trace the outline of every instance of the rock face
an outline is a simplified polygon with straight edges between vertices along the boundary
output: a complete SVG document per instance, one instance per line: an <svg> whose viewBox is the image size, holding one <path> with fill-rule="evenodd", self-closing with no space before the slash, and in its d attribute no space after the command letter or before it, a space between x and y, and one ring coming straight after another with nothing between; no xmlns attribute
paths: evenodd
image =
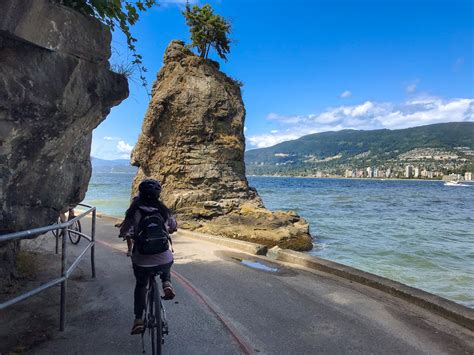
<svg viewBox="0 0 474 355"><path fill-rule="evenodd" d="M132 191L137 192L137 186L144 178L151 177L160 180L163 186L162 198L177 214L181 227L223 236L258 242L271 246L275 245L298 250L308 250L313 247L307 223L293 212L271 212L265 208L255 189L249 187L245 174L244 154L245 146L243 131L245 110L238 84L219 70L218 63L200 58L188 50L181 41L172 41L166 50L163 67L159 73L153 87L152 98L146 114L138 142L132 153L132 164L139 167Z"/></svg>
<svg viewBox="0 0 474 355"><path fill-rule="evenodd" d="M85 196L91 172L90 155L92 131L107 115L111 108L128 96L128 86L126 78L109 70L110 45L111 37L109 30L98 21L82 15L68 8L62 7L45 0L2 0L0 20L0 203L1 207L0 234L46 225L54 221L62 210L81 201ZM0 246L0 279L5 280L11 272L14 244Z"/></svg>

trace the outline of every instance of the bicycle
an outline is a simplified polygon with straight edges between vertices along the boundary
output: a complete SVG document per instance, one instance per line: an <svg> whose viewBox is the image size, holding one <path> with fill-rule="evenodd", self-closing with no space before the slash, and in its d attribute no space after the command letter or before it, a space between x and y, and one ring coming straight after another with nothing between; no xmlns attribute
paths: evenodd
<svg viewBox="0 0 474 355"><path fill-rule="evenodd" d="M163 305L162 299L155 277L160 275L163 273L159 271L150 274L147 287L146 296L146 303L144 317L144 329L142 333L142 352L145 353L144 336L147 328L151 338L152 355L162 355L162 348L164 341L163 335L167 335L169 332L165 309ZM159 314L156 313L158 309Z"/></svg>
<svg viewBox="0 0 474 355"><path fill-rule="evenodd" d="M71 243L77 245L81 239L81 235L77 233L81 233L82 229L81 224L79 220L76 220L72 225L68 227L68 236ZM74 209L70 209L69 208L68 213L69 211L67 221L68 221L76 217L74 214ZM61 235L62 231L63 230L55 229L51 231L53 232L52 233L55 238L57 238ZM61 224L62 222L66 220L65 215L66 214L62 214L62 216L58 217L57 224Z"/></svg>

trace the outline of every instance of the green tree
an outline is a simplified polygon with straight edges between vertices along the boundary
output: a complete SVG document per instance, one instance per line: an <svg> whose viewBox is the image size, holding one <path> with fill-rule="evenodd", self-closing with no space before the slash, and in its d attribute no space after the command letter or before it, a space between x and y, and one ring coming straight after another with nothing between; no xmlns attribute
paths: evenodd
<svg viewBox="0 0 474 355"><path fill-rule="evenodd" d="M230 45L231 41L228 35L231 29L231 25L227 20L220 16L215 14L211 6L207 4L202 7L196 5L191 8L188 1L186 8L183 14L190 29L192 43L190 47L196 47L200 57L207 59L211 47L215 49L220 58L227 60L226 56L230 51Z"/></svg>

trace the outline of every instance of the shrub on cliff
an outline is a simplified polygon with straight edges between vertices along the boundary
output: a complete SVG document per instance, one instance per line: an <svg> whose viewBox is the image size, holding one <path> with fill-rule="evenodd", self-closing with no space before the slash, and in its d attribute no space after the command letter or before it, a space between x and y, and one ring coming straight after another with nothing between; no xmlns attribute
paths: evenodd
<svg viewBox="0 0 474 355"><path fill-rule="evenodd" d="M230 38L228 38L231 28L230 24L227 20L220 16L215 14L211 6L207 4L202 7L196 5L191 8L188 1L186 9L183 13L187 24L190 28L191 38L192 42L191 47L196 47L200 57L207 59L211 47L215 49L220 58L227 60L226 54L230 53Z"/></svg>

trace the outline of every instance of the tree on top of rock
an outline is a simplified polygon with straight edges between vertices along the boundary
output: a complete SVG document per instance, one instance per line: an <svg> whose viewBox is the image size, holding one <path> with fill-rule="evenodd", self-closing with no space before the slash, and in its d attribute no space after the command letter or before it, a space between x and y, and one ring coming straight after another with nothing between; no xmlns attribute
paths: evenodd
<svg viewBox="0 0 474 355"><path fill-rule="evenodd" d="M229 22L221 16L215 14L211 6L207 4L202 7L196 5L191 8L188 1L186 9L183 13L187 24L190 28L191 38L192 42L191 47L196 47L200 57L207 59L211 46L215 49L220 58L227 60L226 54L230 53L230 48L229 46L231 41L228 35L230 32L231 26Z"/></svg>

